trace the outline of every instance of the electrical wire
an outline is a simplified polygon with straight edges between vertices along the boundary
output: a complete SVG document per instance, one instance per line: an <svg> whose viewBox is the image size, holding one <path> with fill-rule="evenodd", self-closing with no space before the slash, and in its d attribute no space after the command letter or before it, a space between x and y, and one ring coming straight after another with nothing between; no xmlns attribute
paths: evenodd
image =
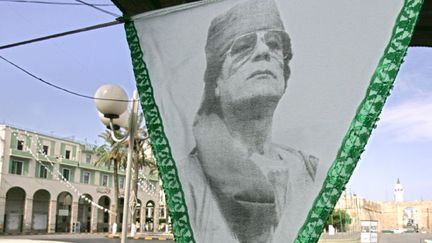
<svg viewBox="0 0 432 243"><path fill-rule="evenodd" d="M81 3L88 6L93 8L97 10L105 13L115 17L120 17L120 15L113 13L98 7L93 4L88 3L80 0L75 0L76 2Z"/></svg>
<svg viewBox="0 0 432 243"><path fill-rule="evenodd" d="M59 37L77 33L106 27L115 25L120 24L124 22L121 18L119 18L114 21L106 23L96 25L83 28L65 32L55 34L24 41L11 44L3 45L5 46L0 46L0 50L22 45L40 41Z"/></svg>
<svg viewBox="0 0 432 243"><path fill-rule="evenodd" d="M68 5L81 6L86 4L80 3L61 2L49 1L44 1L26 0L0 0L0 2L6 2L25 3L41 4L56 5ZM96 6L107 7L110 6L116 6L113 4L100 4L96 3L91 5Z"/></svg>
<svg viewBox="0 0 432 243"><path fill-rule="evenodd" d="M16 64L11 61L0 55L0 58L30 76L47 85L60 90L67 93L84 98L95 100L105 100L123 102L132 102L132 100L111 99L105 98L96 98L92 96L86 95L81 94L67 89L51 83L42 79L43 78L38 77L25 69Z"/></svg>

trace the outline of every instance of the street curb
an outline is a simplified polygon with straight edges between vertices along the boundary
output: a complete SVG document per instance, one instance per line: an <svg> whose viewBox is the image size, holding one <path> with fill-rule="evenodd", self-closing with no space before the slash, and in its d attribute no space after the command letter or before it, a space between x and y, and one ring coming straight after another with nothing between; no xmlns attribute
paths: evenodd
<svg viewBox="0 0 432 243"><path fill-rule="evenodd" d="M164 237L158 236L160 237L149 236L145 236L143 237L134 237L134 239L139 240L139 239L150 240L158 240L162 241L169 240L173 240L173 237Z"/></svg>
<svg viewBox="0 0 432 243"><path fill-rule="evenodd" d="M128 239L139 240L158 240L162 241L169 240L174 240L174 237L170 236L151 236L137 235L133 237L129 236L128 235ZM107 238L113 239L114 238L120 238L120 235L114 235L111 234L107 235Z"/></svg>
<svg viewBox="0 0 432 243"><path fill-rule="evenodd" d="M13 233L7 232L0 232L0 237L3 236L45 236L43 235L50 236L55 236L64 235L68 236L73 235L86 235L84 234L93 235L101 235L106 234L106 232L102 232L84 233L80 233L62 232L54 232L50 233L44 232L11 232Z"/></svg>

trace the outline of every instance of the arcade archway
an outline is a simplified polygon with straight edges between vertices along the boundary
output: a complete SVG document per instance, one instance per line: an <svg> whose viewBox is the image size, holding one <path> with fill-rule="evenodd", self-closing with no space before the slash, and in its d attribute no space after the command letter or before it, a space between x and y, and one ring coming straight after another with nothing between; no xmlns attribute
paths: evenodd
<svg viewBox="0 0 432 243"><path fill-rule="evenodd" d="M145 221L144 230L147 232L153 232L154 230L154 225L155 207L155 203L152 201L148 201L146 204L145 211Z"/></svg>
<svg viewBox="0 0 432 243"><path fill-rule="evenodd" d="M18 233L23 232L23 218L25 202L26 193L22 188L18 187L10 188L6 194L5 217L5 233Z"/></svg>
<svg viewBox="0 0 432 243"><path fill-rule="evenodd" d="M98 210L97 217L97 232L108 232L109 230L109 212L106 210ZM103 196L99 198L98 203L98 204L106 209L110 209L111 200L110 199L108 196Z"/></svg>
<svg viewBox="0 0 432 243"><path fill-rule="evenodd" d="M71 194L67 192L63 192L58 195L57 199L57 203L56 224L56 232L70 232L71 221L71 217L72 201L73 199Z"/></svg>
<svg viewBox="0 0 432 243"><path fill-rule="evenodd" d="M91 196L87 194L83 194L80 198L78 202L78 216L77 220L80 233L81 232L90 232L91 230L91 216L92 206L91 201L92 203L92 198Z"/></svg>
<svg viewBox="0 0 432 243"><path fill-rule="evenodd" d="M49 207L50 198L51 196L49 192L46 190L42 189L37 191L36 191L33 196L33 200L32 221L32 225L31 227L32 231L37 232L48 232Z"/></svg>

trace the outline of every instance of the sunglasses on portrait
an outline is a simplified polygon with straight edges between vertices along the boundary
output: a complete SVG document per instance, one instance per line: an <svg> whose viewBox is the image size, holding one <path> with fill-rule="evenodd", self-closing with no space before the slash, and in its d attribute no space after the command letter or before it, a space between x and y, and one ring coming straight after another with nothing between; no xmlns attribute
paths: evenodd
<svg viewBox="0 0 432 243"><path fill-rule="evenodd" d="M288 34L284 31L278 30L267 30L263 31L260 31L248 33L240 36L235 39L226 54L229 55L235 59L240 60L248 57L252 55L256 48L259 40L266 45L271 54L275 56L284 60L290 58L290 49L286 47L289 43L289 38Z"/></svg>

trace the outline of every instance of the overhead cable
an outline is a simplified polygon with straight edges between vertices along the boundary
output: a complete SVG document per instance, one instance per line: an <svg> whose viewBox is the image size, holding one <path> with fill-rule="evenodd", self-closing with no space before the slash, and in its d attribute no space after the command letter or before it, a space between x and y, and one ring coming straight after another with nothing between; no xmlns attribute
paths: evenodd
<svg viewBox="0 0 432 243"><path fill-rule="evenodd" d="M131 100L112 99L104 98L96 98L92 96L86 95L81 94L67 89L51 83L42 79L43 78L38 77L25 69L16 64L11 61L0 55L0 58L12 65L23 72L37 80L47 85L52 87L63 91L70 94L84 98L95 100L107 100L112 101L127 102L131 102Z"/></svg>
<svg viewBox="0 0 432 243"><path fill-rule="evenodd" d="M114 21L106 23L96 25L83 28L65 32L55 34L47 36L24 41L6 45L0 46L0 50L22 45L28 44L30 43L37 42L45 40L59 37L77 33L88 31L92 30L111 26L119 24L125 22L120 18L119 18Z"/></svg>
<svg viewBox="0 0 432 243"><path fill-rule="evenodd" d="M38 4L57 5L68 5L81 6L86 4L78 3L64 2L46 1L25 0L24 0L0 0L0 2L5 2L24 3L29 3ZM105 7L116 6L113 4L105 4L95 3L91 5L96 6Z"/></svg>
<svg viewBox="0 0 432 243"><path fill-rule="evenodd" d="M111 12L98 7L93 4L88 3L80 0L75 0L75 1L83 4L93 8L97 10L105 13L115 17L120 17L120 15L116 14Z"/></svg>

